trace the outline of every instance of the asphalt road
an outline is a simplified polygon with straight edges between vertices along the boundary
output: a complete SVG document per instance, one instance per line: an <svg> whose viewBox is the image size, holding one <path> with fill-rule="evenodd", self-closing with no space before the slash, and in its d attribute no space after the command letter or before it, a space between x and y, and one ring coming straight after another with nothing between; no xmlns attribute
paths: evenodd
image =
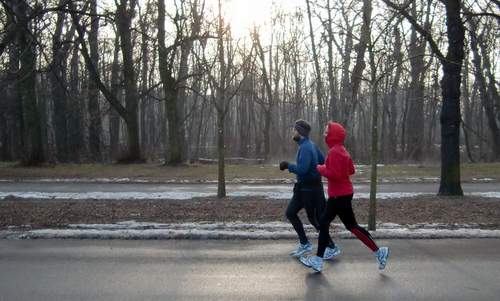
<svg viewBox="0 0 500 301"><path fill-rule="evenodd" d="M217 190L217 184L176 184L124 183L89 183L67 182L0 182L0 192L68 192L79 193L92 191L95 192L163 192L167 191L190 192L211 193L216 194ZM428 193L433 194L437 193L439 187L439 183L381 183L377 185L377 192L403 192ZM228 193L237 192L259 193L282 192L286 193L291 192L293 184L279 184L273 185L251 184L227 184L227 189ZM500 184L496 182L490 182L480 183L462 183L463 192L500 192ZM362 193L366 193L370 191L369 184L354 184L355 192Z"/></svg>
<svg viewBox="0 0 500 301"><path fill-rule="evenodd" d="M391 240L378 242L391 248L391 256L385 272L379 272L373 256L364 245L355 240L343 240L338 242L344 247L344 254L334 262L327 264L323 273L319 274L312 273L286 254L294 247L294 241L195 241L191 240L171 241L74 241L52 240L17 241L0 240L0 300L10 301L25 300L168 300L337 300L475 300L500 300L500 239L469 239L465 240Z"/></svg>

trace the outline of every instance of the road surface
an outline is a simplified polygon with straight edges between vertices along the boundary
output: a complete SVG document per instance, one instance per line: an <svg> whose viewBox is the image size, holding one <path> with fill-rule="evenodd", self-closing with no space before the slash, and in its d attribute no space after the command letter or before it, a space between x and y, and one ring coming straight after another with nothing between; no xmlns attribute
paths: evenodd
<svg viewBox="0 0 500 301"><path fill-rule="evenodd" d="M142 241L36 240L18 241L0 240L0 301L45 300L213 300L221 301L230 300L396 300L442 300L467 301L498 300L500 293L500 239L468 239L464 240L391 240L378 242L391 248L391 254L386 270L379 273L374 257L368 249L357 240L338 240L345 252L334 262L326 264L324 272L320 274L312 273L287 254L295 245L295 241L192 240Z"/></svg>
<svg viewBox="0 0 500 301"><path fill-rule="evenodd" d="M82 198L80 199L100 197L97 193L102 193L105 197L122 199L133 198L146 198L156 193L159 198L177 198L182 199L207 196L215 196L217 192L217 184L184 184L118 183L95 183L61 182L0 182L0 195L10 195L21 196L26 193L42 193L48 198L55 197ZM280 199L288 199L291 195L293 184L264 185L260 184L228 184L226 188L228 196L262 196ZM384 198L384 194L390 197L398 197L400 193L413 194L437 194L439 183L382 183L377 185L377 190L379 197ZM500 197L500 183L463 183L462 186L465 193L493 193ZM355 197L366 197L369 192L369 184L355 184L354 188L356 193ZM94 195L84 195L90 192Z"/></svg>

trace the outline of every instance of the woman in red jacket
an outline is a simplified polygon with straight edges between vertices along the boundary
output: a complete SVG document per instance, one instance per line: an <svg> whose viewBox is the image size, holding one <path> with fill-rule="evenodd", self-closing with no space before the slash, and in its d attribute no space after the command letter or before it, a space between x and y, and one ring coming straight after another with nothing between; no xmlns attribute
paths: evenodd
<svg viewBox="0 0 500 301"><path fill-rule="evenodd" d="M347 133L341 124L333 122L329 122L324 132L325 141L329 148L329 152L324 165L318 165L317 169L320 174L328 179L328 194L329 198L326 207L320 220L320 228L318 244L317 256L304 256L299 259L302 263L318 272L322 271L323 263L323 255L328 244L329 231L329 227L334 218L338 215L345 226L352 233L374 252L379 265L380 270L384 269L389 255L389 249L386 247L379 248L368 231L361 227L357 223L352 209L353 187L349 177L355 173L354 165L350 155L344 146L344 141Z"/></svg>

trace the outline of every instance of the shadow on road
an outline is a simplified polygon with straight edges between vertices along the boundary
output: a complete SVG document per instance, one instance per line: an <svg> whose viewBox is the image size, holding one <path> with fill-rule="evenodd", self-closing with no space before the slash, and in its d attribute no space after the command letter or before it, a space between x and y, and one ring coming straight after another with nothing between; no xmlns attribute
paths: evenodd
<svg viewBox="0 0 500 301"><path fill-rule="evenodd" d="M336 289L324 275L323 273L311 273L306 276L305 280L306 286L306 292L303 300L309 301L314 300L314 301L325 300L355 300L359 298L359 295L346 295L346 289L338 288ZM391 277L381 273L379 278L380 284L380 289L385 290L395 285L393 280Z"/></svg>
<svg viewBox="0 0 500 301"><path fill-rule="evenodd" d="M305 295L304 300L331 300L335 293L333 287L325 276L321 273L311 273L306 276L305 280L306 284L306 291Z"/></svg>

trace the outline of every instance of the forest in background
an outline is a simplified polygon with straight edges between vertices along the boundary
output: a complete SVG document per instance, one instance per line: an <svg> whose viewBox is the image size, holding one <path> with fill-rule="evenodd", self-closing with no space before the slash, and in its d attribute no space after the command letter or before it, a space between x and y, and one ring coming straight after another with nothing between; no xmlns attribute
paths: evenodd
<svg viewBox="0 0 500 301"><path fill-rule="evenodd" d="M463 55L458 82L459 86L458 121L451 124L460 134L459 147L462 159L470 162L500 160L499 35L500 1L411 1L365 0L361 1L317 0L298 1L292 7L273 0L268 19L236 35L229 20L227 7L231 1L217 0L0 0L0 160L36 164L42 162L132 162L164 160L168 164L197 161L201 158L220 159L226 157L257 158L267 161L293 156L295 149L291 140L291 129L296 119L303 118L313 125L313 139L322 145L322 130L328 119L344 123L349 133L347 145L357 163L367 163L372 157L372 142L379 148L377 161L383 163L439 161L442 137L443 73L451 43L447 31L450 5L459 3L459 20L464 28Z"/></svg>

